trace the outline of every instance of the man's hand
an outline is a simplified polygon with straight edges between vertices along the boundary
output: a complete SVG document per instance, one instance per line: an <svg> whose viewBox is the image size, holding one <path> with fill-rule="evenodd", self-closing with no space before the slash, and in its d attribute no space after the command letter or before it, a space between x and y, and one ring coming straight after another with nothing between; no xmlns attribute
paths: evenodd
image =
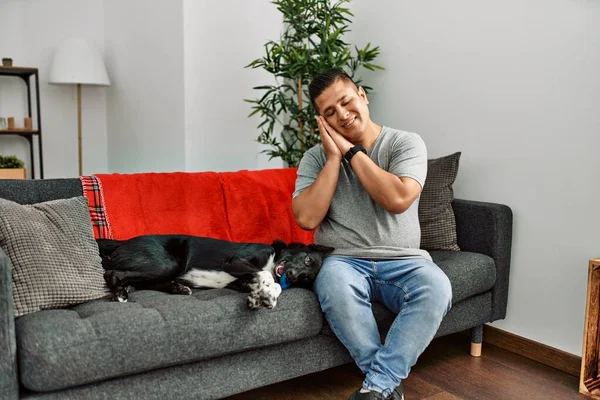
<svg viewBox="0 0 600 400"><path fill-rule="evenodd" d="M302 229L311 230L316 228L324 218L330 207L337 184L342 160L342 153L332 138L327 131L323 118L319 116L317 120L320 132L321 139L326 153L327 160L313 183L292 201L292 210L297 223Z"/></svg>
<svg viewBox="0 0 600 400"><path fill-rule="evenodd" d="M342 157L343 155L330 135L329 135L325 125L326 123L323 117L317 116L317 122L319 127L320 137L326 153L326 157L328 161L336 161L341 163Z"/></svg>
<svg viewBox="0 0 600 400"><path fill-rule="evenodd" d="M320 131L323 139L323 132L326 132L329 137L334 143L340 153L340 157L347 153L348 150L354 146L354 145L338 132L329 125L325 119L320 115L318 122Z"/></svg>

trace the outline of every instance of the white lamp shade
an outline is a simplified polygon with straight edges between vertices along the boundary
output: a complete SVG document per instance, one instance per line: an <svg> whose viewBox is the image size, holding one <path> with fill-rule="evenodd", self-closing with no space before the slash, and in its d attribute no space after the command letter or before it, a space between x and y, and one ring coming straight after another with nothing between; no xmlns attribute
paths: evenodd
<svg viewBox="0 0 600 400"><path fill-rule="evenodd" d="M72 38L64 41L60 44L56 50L50 70L49 83L54 84L74 84L97 85L108 86L110 83L102 57L99 51L92 43L85 39L79 38Z"/></svg>

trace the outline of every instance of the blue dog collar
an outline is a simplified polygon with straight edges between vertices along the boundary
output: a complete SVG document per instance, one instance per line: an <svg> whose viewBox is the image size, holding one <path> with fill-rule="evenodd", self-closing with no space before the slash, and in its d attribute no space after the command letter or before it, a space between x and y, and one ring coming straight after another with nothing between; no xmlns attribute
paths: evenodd
<svg viewBox="0 0 600 400"><path fill-rule="evenodd" d="M282 289L286 289L290 287L291 285L291 284L287 279L285 274L281 274L283 275L280 277L279 283Z"/></svg>

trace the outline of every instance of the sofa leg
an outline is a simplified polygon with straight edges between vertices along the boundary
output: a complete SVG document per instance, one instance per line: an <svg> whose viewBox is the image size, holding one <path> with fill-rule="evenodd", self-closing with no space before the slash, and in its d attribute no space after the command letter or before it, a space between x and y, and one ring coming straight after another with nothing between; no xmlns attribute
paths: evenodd
<svg viewBox="0 0 600 400"><path fill-rule="evenodd" d="M479 325L471 329L471 341L470 352L471 356L476 357L480 357L482 352L483 325Z"/></svg>

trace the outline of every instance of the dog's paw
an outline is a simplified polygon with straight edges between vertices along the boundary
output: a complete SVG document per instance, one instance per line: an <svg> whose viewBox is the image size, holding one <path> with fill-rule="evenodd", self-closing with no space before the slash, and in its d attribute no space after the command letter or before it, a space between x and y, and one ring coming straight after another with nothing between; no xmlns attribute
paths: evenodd
<svg viewBox="0 0 600 400"><path fill-rule="evenodd" d="M260 308L261 306L261 302L260 298L257 293L251 292L249 296L247 298L247 307L252 310L255 310Z"/></svg>
<svg viewBox="0 0 600 400"><path fill-rule="evenodd" d="M275 308L277 300L282 290L279 284L275 282L271 273L266 271L260 271L256 275L249 284L249 287L251 291L247 301L248 307L251 309L257 309L263 306L269 309Z"/></svg>
<svg viewBox="0 0 600 400"><path fill-rule="evenodd" d="M128 294L125 288L120 288L118 289L117 289L113 292L111 300L115 302L127 302L128 298Z"/></svg>
<svg viewBox="0 0 600 400"><path fill-rule="evenodd" d="M174 283L172 287L172 294L191 295L192 291L189 287L179 283Z"/></svg>
<svg viewBox="0 0 600 400"><path fill-rule="evenodd" d="M273 282L272 286L265 289L261 294L261 299L262 305L269 309L271 309L275 307L277 303L278 298L281 293L282 289L278 283Z"/></svg>

